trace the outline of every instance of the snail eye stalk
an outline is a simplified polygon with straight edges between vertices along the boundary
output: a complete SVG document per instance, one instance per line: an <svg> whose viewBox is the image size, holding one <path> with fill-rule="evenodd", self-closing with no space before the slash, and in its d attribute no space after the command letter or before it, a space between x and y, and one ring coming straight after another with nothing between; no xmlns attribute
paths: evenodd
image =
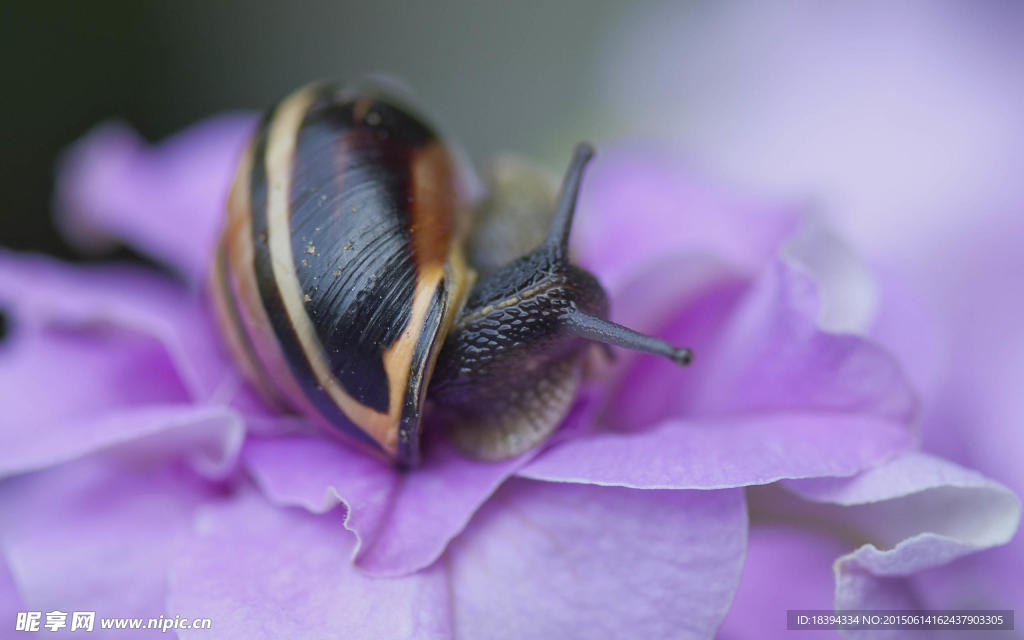
<svg viewBox="0 0 1024 640"><path fill-rule="evenodd" d="M658 338L646 335L600 317L576 309L561 318L562 325L570 334L586 339L665 357L682 366L687 366L693 361L693 355L691 349L678 347ZM572 160L564 178L557 209L542 250L549 252L558 262L567 263L570 236L584 171L594 155L593 147L587 143L581 143L576 146Z"/></svg>
<svg viewBox="0 0 1024 640"><path fill-rule="evenodd" d="M578 196L585 168L594 155L594 151L591 145L587 143L580 143L575 147L574 155L563 181L557 209L543 247L563 261L568 262L569 240L576 208Z"/></svg>
<svg viewBox="0 0 1024 640"><path fill-rule="evenodd" d="M573 335L598 342L622 347L637 351L663 356L682 366L688 366L693 360L692 350L676 346L664 340L638 332L613 322L577 310L562 317L562 326Z"/></svg>

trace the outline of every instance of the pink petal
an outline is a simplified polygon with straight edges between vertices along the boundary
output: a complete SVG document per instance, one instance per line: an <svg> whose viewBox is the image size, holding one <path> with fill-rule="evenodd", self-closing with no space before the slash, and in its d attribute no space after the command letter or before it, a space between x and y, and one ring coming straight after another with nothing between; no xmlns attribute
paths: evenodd
<svg viewBox="0 0 1024 640"><path fill-rule="evenodd" d="M17 331L0 351L0 400L5 410L0 426L0 476L33 470L66 461L120 443L159 433L172 433L182 428L203 432L208 442L233 442L236 449L240 444L244 427L235 411L224 407L190 405L161 347L152 340L130 332L94 331ZM219 467L215 460L209 464Z"/></svg>
<svg viewBox="0 0 1024 640"><path fill-rule="evenodd" d="M839 540L823 532L786 524L753 525L750 529L745 562L739 586L731 607L716 637L720 640L743 640L756 638L766 640L792 638L793 632L786 629L786 611L794 609L832 610L834 597L833 561L847 549ZM835 631L816 631L804 630L798 636L809 640L836 639Z"/></svg>
<svg viewBox="0 0 1024 640"><path fill-rule="evenodd" d="M5 558L0 557L0 620L11 621L16 621L18 612L22 612L27 610L16 587Z"/></svg>
<svg viewBox="0 0 1024 640"><path fill-rule="evenodd" d="M251 438L245 445L242 458L264 493L276 504L301 506L315 513L323 513L342 502L347 508L346 527L356 534L355 563L368 573L379 575L406 575L430 565L439 558L450 541L461 532L477 509L522 462L521 458L495 463L486 463L469 460L442 442L431 443L425 453L423 466L405 472L327 437L297 435L277 438Z"/></svg>
<svg viewBox="0 0 1024 640"><path fill-rule="evenodd" d="M730 190L698 181L673 158L646 150L613 149L598 154L584 182L573 243L581 262L593 270L599 278L614 294L622 290L621 284L650 261L682 253L698 256L713 256L741 273L755 272L772 257L783 239L789 234L796 220L793 210L766 207L762 202L738 197Z"/></svg>
<svg viewBox="0 0 1024 640"><path fill-rule="evenodd" d="M1005 542L1012 534L1020 514L1020 502L1010 490L976 472L922 452L909 452L850 478L817 478L787 481L784 486L804 499L825 505L838 505L843 513L874 514L881 510L887 510L901 517L884 518L866 517L863 524L884 546L890 546L922 531L932 531L989 546ZM929 508L942 503L942 508Z"/></svg>
<svg viewBox="0 0 1024 640"><path fill-rule="evenodd" d="M684 370L661 358L638 358L627 371L605 419L612 427L630 429L674 416L790 411L869 415L908 425L916 413L916 398L898 363L881 347L867 339L853 335L830 333L819 327L817 294L813 281L792 266L780 261L770 268L736 302L737 288L725 282L685 309L659 333L668 340L683 343L693 336L700 342L694 366Z"/></svg>
<svg viewBox="0 0 1024 640"><path fill-rule="evenodd" d="M978 553L961 557L946 565L918 572L904 581L899 579L892 581L914 593L918 601L935 608L986 609L1018 609L1024 593L1024 577L1019 570L1021 558L1024 554L1024 539L1019 532L1006 545Z"/></svg>
<svg viewBox="0 0 1024 640"><path fill-rule="evenodd" d="M521 476L540 480L656 489L721 488L770 483L780 479L822 476L847 476L872 466L914 445L914 438L903 425L869 416L803 412L777 412L698 420L668 420L649 430L622 433L606 432L566 441L550 448L516 473Z"/></svg>
<svg viewBox="0 0 1024 640"><path fill-rule="evenodd" d="M921 426L924 450L985 473L1020 495L1024 494L1024 465L1020 465L1020 451L1024 449L1024 397L1021 393L1021 381L1024 377L1024 298L1016 294L1024 264L1018 243L1024 232L1019 206L989 209L986 224L979 224L976 213L986 209L976 207L946 230L927 228L926 243L920 237L905 247L892 268L894 284L912 284L919 317L883 317L875 328L877 337L899 353L920 382L926 409ZM928 593L928 601L966 603L975 606L1014 608L1024 601L1024 537L1018 535L1008 545L958 560L947 568L929 571L912 580L919 591Z"/></svg>
<svg viewBox="0 0 1024 640"><path fill-rule="evenodd" d="M697 381L695 412L714 413L791 410L796 409L865 414L908 423L916 411L916 399L897 362L878 345L857 336L824 332L817 324L818 298L814 282L791 266L780 262L762 274L724 331L722 344L706 356L712 361Z"/></svg>
<svg viewBox="0 0 1024 640"><path fill-rule="evenodd" d="M897 269L887 268L880 270L879 313L870 327L869 336L896 356L921 397L923 428L922 436L925 442L936 435L928 426L929 417L941 412L942 392L941 387L950 369L959 367L956 343L947 333L950 329L936 319L942 317L940 309L930 307L921 290L911 285L906 276ZM932 451L946 457L956 450L955 446L946 451Z"/></svg>
<svg viewBox="0 0 1024 640"><path fill-rule="evenodd" d="M157 617L165 613L166 580L169 563L176 556L196 504L213 496L212 491L191 472L171 462L160 452L142 458L135 450L130 456L114 453L90 457L49 470L6 480L0 487L0 545L25 607L33 611L96 611L98 617L111 616Z"/></svg>
<svg viewBox="0 0 1024 640"><path fill-rule="evenodd" d="M194 283L202 281L208 270L217 236L223 221L228 190L244 145L255 121L249 114L213 117L154 147L150 147L125 125L110 124L99 127L77 143L63 159L57 186L57 204L63 226L72 238L87 246L111 239L121 241L173 267Z"/></svg>
<svg viewBox="0 0 1024 640"><path fill-rule="evenodd" d="M867 334L878 317L881 295L875 273L859 255L831 230L823 218L807 214L796 230L786 241L780 252L780 258L789 266L805 275L813 281L819 301L814 318L818 327L830 333L851 333L859 335Z"/></svg>
<svg viewBox="0 0 1024 640"><path fill-rule="evenodd" d="M302 510L274 507L257 493L244 490L219 505L209 505L199 513L191 538L175 561L169 588L168 611L176 614L212 618L216 637L225 639L302 638L311 640L331 638L451 638L450 607L445 570L441 565L397 580L365 576L348 561L358 543L345 528L341 511L317 516ZM209 631L180 632L182 638L200 638L210 635Z"/></svg>
<svg viewBox="0 0 1024 640"><path fill-rule="evenodd" d="M814 510L819 516L859 532L868 542L837 561L837 608L897 608L914 599L913 583L906 578L918 572L941 566L968 554L1004 544L1012 538L1020 521L1021 507L1019 498L1003 486L967 469L923 453L909 453L851 478L821 478L788 482L785 486L805 499L819 503ZM958 603L933 603L939 607L952 607Z"/></svg>
<svg viewBox="0 0 1024 640"><path fill-rule="evenodd" d="M89 341L98 336L119 339L122 334L148 336L158 341L189 395L196 400L234 400L239 407L258 413L267 411L244 385L222 344L204 300L200 294L188 291L169 279L143 269L123 267L89 267L68 265L48 258L0 252L0 304L10 310L15 327L58 327ZM141 370L134 379L133 385L145 386L148 374Z"/></svg>
<svg viewBox="0 0 1024 640"><path fill-rule="evenodd" d="M184 402L188 399L163 351L153 340L136 334L99 331L81 333L66 331L18 331L13 333L0 351L0 400L5 410L0 432L5 437L30 438L42 435L41 430L64 423L82 422L101 417L110 411Z"/></svg>
<svg viewBox="0 0 1024 640"><path fill-rule="evenodd" d="M710 638L724 617L739 579L746 539L746 512L742 492L735 490L701 492L652 491L560 485L518 480L510 482L482 509L466 532L453 543L448 562L454 599L455 627L460 638Z"/></svg>
<svg viewBox="0 0 1024 640"><path fill-rule="evenodd" d="M618 349L616 353L616 365L605 379L608 384L604 421L618 430L635 430L648 427L666 418L684 415L697 403L698 380L718 363L714 351L728 325L728 321L751 287L746 278L714 258L680 254L654 261L627 280L611 302L611 318L626 326L692 348L696 356L694 364L686 370L661 357Z"/></svg>
<svg viewBox="0 0 1024 640"><path fill-rule="evenodd" d="M693 367L686 371L663 359L637 358L622 375L617 394L602 419L609 432L569 441L547 451L524 469L522 475L539 479L643 487L727 487L771 482L783 478L852 474L913 446L916 439L911 427L916 405L915 395L894 359L873 341L854 335L829 333L818 326L818 301L814 282L794 266L780 261L768 269L737 303L733 284L711 289L707 295L689 305L662 335L681 342L689 332L705 344Z"/></svg>
<svg viewBox="0 0 1024 640"><path fill-rule="evenodd" d="M57 421L41 427L36 423L19 421L0 432L0 477L46 468L121 444L145 440L141 447L160 450L165 454L183 448L197 469L205 474L219 476L230 470L243 441L244 429L242 419L232 410L220 407L170 406L150 405L143 407L111 411L90 419Z"/></svg>

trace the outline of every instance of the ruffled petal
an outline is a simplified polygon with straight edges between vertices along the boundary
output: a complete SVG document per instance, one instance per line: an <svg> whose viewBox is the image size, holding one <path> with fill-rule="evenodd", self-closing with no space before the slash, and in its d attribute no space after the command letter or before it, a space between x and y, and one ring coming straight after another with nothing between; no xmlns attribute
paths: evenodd
<svg viewBox="0 0 1024 640"><path fill-rule="evenodd" d="M834 560L848 548L838 539L823 532L792 525L775 523L751 526L741 580L729 612L716 637L720 640L767 640L792 638L793 632L786 629L786 611L793 609L832 610L834 598L834 578L832 566ZM811 640L836 640L835 631L800 631L800 638Z"/></svg>
<svg viewBox="0 0 1024 640"><path fill-rule="evenodd" d="M145 440L143 448L152 449L186 447L188 455L196 469L207 475L220 477L230 469L241 446L245 431L242 419L233 410L220 407L200 407L188 405L170 406L151 405L143 407L113 411L88 419L56 421L41 428L36 423L15 421L0 433L0 478L56 465L121 444Z"/></svg>
<svg viewBox="0 0 1024 640"><path fill-rule="evenodd" d="M252 437L245 443L242 455L243 462L268 499L281 506L299 506L313 513L321 514L332 510L343 501L336 489L340 484L356 495L379 493L385 495L393 489L395 472L390 466L374 457L353 449L326 436L313 434L292 434L280 437Z"/></svg>
<svg viewBox="0 0 1024 640"><path fill-rule="evenodd" d="M788 260L775 263L734 303L735 290L721 289L685 310L664 334L669 340L684 341L686 330L705 337L706 348L688 371L662 359L638 358L622 375L616 395L601 420L609 431L565 442L541 455L520 473L538 479L653 488L715 488L767 483L784 478L851 475L913 446L917 439L912 427L917 398L896 361L880 346L858 335L829 333L820 327L817 288L805 269Z"/></svg>
<svg viewBox="0 0 1024 640"><path fill-rule="evenodd" d="M1024 446L1024 395L1020 392L1024 373L1024 298L1017 294L1024 262L1019 245L1024 229L1019 207L991 210L994 215L983 225L972 215L940 233L932 233L926 245L908 248L908 257L893 265L891 283L905 285L892 297L906 302L905 291L910 289L919 308L914 317L887 303L894 313L883 316L875 330L879 338L896 352L920 381L926 409L921 426L924 450L984 473L1024 496L1024 468L1019 459ZM1024 602L1024 536L1019 535L1008 545L959 560L949 567L928 572L928 579L914 578L918 592L928 591L927 601L965 603L972 607L1013 608Z"/></svg>
<svg viewBox="0 0 1024 640"><path fill-rule="evenodd" d="M633 274L611 301L611 318L623 325L692 349L695 355L694 365L684 369L662 357L616 348L614 366L600 378L606 384L604 422L615 430L636 430L649 427L667 418L685 415L696 403L697 381L716 365L715 349L728 327L728 321L749 292L750 286L748 279L712 257L681 254L650 261L647 267Z"/></svg>
<svg viewBox="0 0 1024 640"><path fill-rule="evenodd" d="M817 324L819 310L817 289L813 280L791 265L780 262L762 274L724 330L722 343L708 355L710 362L695 383L693 411L700 413L765 412L798 409L871 415L909 423L916 410L916 398L897 362L878 345L856 335L828 333Z"/></svg>
<svg viewBox="0 0 1024 640"><path fill-rule="evenodd" d="M466 525L476 510L522 462L522 458L494 463L479 462L468 459L441 442L431 443L425 452L423 465L413 470L403 471L327 437L296 435L276 438L251 438L245 446L242 458L262 490L276 504L303 507L315 513L322 513L342 502L347 509L346 527L356 534L355 563L366 572L378 575L404 575L420 570L436 561L449 543Z"/></svg>
<svg viewBox="0 0 1024 640"><path fill-rule="evenodd" d="M829 228L824 220L816 216L806 215L792 235L788 237L780 252L780 258L790 266L804 274L813 281L819 302L815 320L819 328L831 333L852 333L865 336L873 326L880 312L881 292L875 274L861 258Z"/></svg>
<svg viewBox="0 0 1024 640"><path fill-rule="evenodd" d="M781 261L766 270L736 303L737 286L724 283L684 310L658 333L670 341L686 343L692 334L701 342L694 365L684 370L663 359L642 357L626 370L605 421L615 429L632 429L677 416L796 411L869 415L909 425L916 413L917 399L898 363L883 348L861 336L826 332L818 324L819 304L814 280L794 266Z"/></svg>
<svg viewBox="0 0 1024 640"><path fill-rule="evenodd" d="M562 485L516 480L505 485L480 512L465 533L453 542L448 558L457 636L469 638L711 638L725 615L739 579L746 539L746 512L742 491L636 491L628 489Z"/></svg>
<svg viewBox="0 0 1024 640"><path fill-rule="evenodd" d="M1019 533L1004 546L961 557L946 565L918 572L906 580L888 581L914 593L916 601L932 608L975 609L1012 609L1020 605L1024 591L1024 576L1020 572L1021 560L1024 555L1024 538Z"/></svg>
<svg viewBox="0 0 1024 640"><path fill-rule="evenodd" d="M122 448L43 471L5 480L0 486L0 547L27 610L96 611L97 617L120 616L157 617L165 613L166 579L170 561L177 555L182 536L187 532L194 507L216 495L216 489L166 453L161 446L149 452Z"/></svg>
<svg viewBox="0 0 1024 640"><path fill-rule="evenodd" d="M907 577L919 572L946 564L965 555L1009 542L1016 530L1022 513L1020 501L1013 492L975 472L923 453L909 453L852 478L844 479L824 478L786 482L786 488L817 504L814 512L855 532L866 543L837 561L836 607L846 609L897 608L916 601L912 584Z"/></svg>
<svg viewBox="0 0 1024 640"><path fill-rule="evenodd" d="M186 401L187 397L164 352L156 342L138 334L97 331L84 334L54 330L42 332L18 330L0 350L0 400L3 404L4 413L0 428L0 439L29 438L43 435L45 429L62 422L77 422L99 417L113 410L130 409L153 404L172 404Z"/></svg>
<svg viewBox="0 0 1024 640"><path fill-rule="evenodd" d="M1020 502L1010 490L976 472L922 452L911 452L850 478L820 478L787 481L784 486L804 499L825 505L838 505L832 512L846 514L846 522L858 521L858 530L868 533L882 547L891 547L909 537L928 531L973 544L980 548L1005 543L1012 535L1020 518Z"/></svg>
<svg viewBox="0 0 1024 640"><path fill-rule="evenodd" d="M345 528L341 511L316 516L300 509L273 506L256 492L243 490L222 503L205 507L197 517L192 535L175 562L171 576L168 601L168 613L211 618L215 635L223 639L302 638L311 640L335 638L451 639L449 595L445 569L441 565L398 579L372 578L353 567L349 560L357 541ZM200 638L211 634L207 629L180 633L183 638Z"/></svg>
<svg viewBox="0 0 1024 640"><path fill-rule="evenodd" d="M245 142L255 123L255 118L248 115L229 115L209 119L154 147L150 147L125 125L110 124L99 127L76 144L67 154L62 163L57 184L57 204L60 222L69 236L84 246L93 246L111 240L124 242L174 268L193 283L200 282L208 271L217 236L223 221L228 190Z"/></svg>
<svg viewBox="0 0 1024 640"><path fill-rule="evenodd" d="M42 256L22 255L0 251L0 305L10 312L15 330L59 328L69 336L87 341L102 338L117 341L132 335L149 337L158 342L178 379L193 400L226 402L231 401L248 412L265 413L266 408L243 383L221 343L210 313L199 293L189 291L165 277L145 269L125 267L89 267L68 265ZM166 378L167 365L160 365L152 374L142 367L133 373L132 385L118 385L116 389L123 390L130 386L145 387L158 370ZM80 368L79 377L89 377L89 368Z"/></svg>

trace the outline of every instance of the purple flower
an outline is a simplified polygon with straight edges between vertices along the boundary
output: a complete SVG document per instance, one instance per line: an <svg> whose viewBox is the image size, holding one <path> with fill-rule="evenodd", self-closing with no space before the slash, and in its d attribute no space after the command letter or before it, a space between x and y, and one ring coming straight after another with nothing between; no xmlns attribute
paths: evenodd
<svg viewBox="0 0 1024 640"><path fill-rule="evenodd" d="M737 177L767 192L811 196L862 253L872 257L876 283L850 282L849 293L863 301L860 321L845 328L874 338L899 357L919 396L922 450L980 471L1023 494L1024 406L1020 386L1024 370L1024 299L1021 290L1024 189L1019 178L1024 167L1024 83L1023 6L1018 3L894 3L765 4L738 10L724 3L697 11L671 6L637 8L608 50L604 93L594 102L610 106L610 120L626 127L656 127L659 138L676 141L692 162ZM865 553L841 563L835 606L849 606L852 592L842 581L843 573L871 588L857 603L876 597L928 607L1024 607L1024 540L1020 535L1003 547L913 574ZM832 581L832 563L841 547L835 536L756 524L751 528L747 564L737 598L722 634L742 637L760 626L764 612L818 593ZM776 571L799 558L801 579L778 584ZM1006 530L987 519L977 522L978 541ZM966 501L977 484L957 482L958 491L937 494ZM976 493L973 508L998 508ZM755 597L772 584L774 600Z"/></svg>
<svg viewBox="0 0 1024 640"><path fill-rule="evenodd" d="M577 255L609 288L615 320L696 347L697 365L685 371L648 356L621 354L613 371L590 384L551 443L515 460L488 464L463 459L438 438L427 438L423 467L404 473L352 450L294 417L273 413L250 391L227 358L208 314L204 284L231 172L252 122L247 116L213 119L152 150L123 128L103 127L75 146L62 168L58 197L64 228L82 242L124 241L166 265L176 278L135 267L74 267L39 257L0 252L0 302L9 314L10 334L0 350L0 473L7 477L0 486L0 600L16 610L96 610L98 616L210 617L217 638L306 637L398 638L713 637L736 595L738 604L764 602L776 587L764 571L814 571L818 583L790 607L831 607L868 605L903 596L898 580L1010 539L1020 515L1017 498L1001 486L954 464L915 451L918 398L891 353L864 335L835 329L864 314L850 284L864 273L850 267L841 245L795 209L766 207L692 178L669 158L629 148L602 153L587 177L578 215ZM746 548L781 541L793 566L744 566ZM857 532L857 538L834 539L792 521ZM840 557L835 588L814 561ZM780 523L747 538L749 518ZM764 624L784 625L784 610L767 610Z"/></svg>

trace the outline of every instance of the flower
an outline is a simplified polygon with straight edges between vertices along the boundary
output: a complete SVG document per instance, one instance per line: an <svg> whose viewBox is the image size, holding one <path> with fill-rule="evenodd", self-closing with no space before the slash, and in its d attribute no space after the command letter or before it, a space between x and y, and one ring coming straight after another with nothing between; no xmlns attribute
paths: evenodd
<svg viewBox="0 0 1024 640"><path fill-rule="evenodd" d="M596 160L581 197L575 251L609 288L615 319L696 347L699 365L684 371L645 355L622 355L612 374L591 384L550 444L501 464L467 461L436 436L427 438L423 467L402 473L264 405L239 378L209 318L203 286L231 173L253 120L240 116L212 119L151 150L123 127L102 127L75 146L63 165L57 198L65 230L81 242L123 241L162 264L174 275L128 266L82 267L9 252L0 253L0 301L10 317L10 332L0 352L0 397L6 418L0 430L0 541L5 567L0 580L16 610L95 610L98 616L210 618L218 638L303 637L399 638L712 637L726 615L744 570L749 518L777 517L776 537L809 546L814 558L840 554L836 597L843 603L871 603L875 576L908 575L1006 541L1018 525L1020 503L1007 489L959 466L915 451L918 401L897 360L865 335L836 331L857 309L846 294L857 276L840 244L795 209L766 207L690 177L671 158L635 149L610 150ZM859 532L854 545L784 523L796 513L805 521ZM819 590L795 606L830 606ZM201 637L210 631L181 629L180 637ZM764 597L744 586L737 599Z"/></svg>
<svg viewBox="0 0 1024 640"><path fill-rule="evenodd" d="M1021 82L1024 43L1018 36L1024 15L1018 3L900 5L866 2L828 5L764 4L739 11L722 3L695 11L679 6L638 7L614 36L605 60L604 92L593 102L610 108L609 119L630 129L657 126L657 135L686 150L691 163L742 179L763 192L809 195L881 275L872 287L855 288L877 308L852 330L870 336L898 356L920 397L921 450L980 471L1020 495L1024 490L1019 456L1024 447L1024 405L1019 391L1024 350L1024 307L1017 292L1024 266L1019 250L1024 193L1021 184L1024 93ZM1020 609L1024 602L1024 540L1019 535L1007 545L902 579L891 568L860 571L882 588L922 607ZM801 558L807 580L775 584L778 600L797 600L830 581L836 537L820 535L805 541L754 525L743 582L765 585L780 558ZM726 625L755 629L763 618L743 584ZM846 605L840 592L835 606Z"/></svg>

